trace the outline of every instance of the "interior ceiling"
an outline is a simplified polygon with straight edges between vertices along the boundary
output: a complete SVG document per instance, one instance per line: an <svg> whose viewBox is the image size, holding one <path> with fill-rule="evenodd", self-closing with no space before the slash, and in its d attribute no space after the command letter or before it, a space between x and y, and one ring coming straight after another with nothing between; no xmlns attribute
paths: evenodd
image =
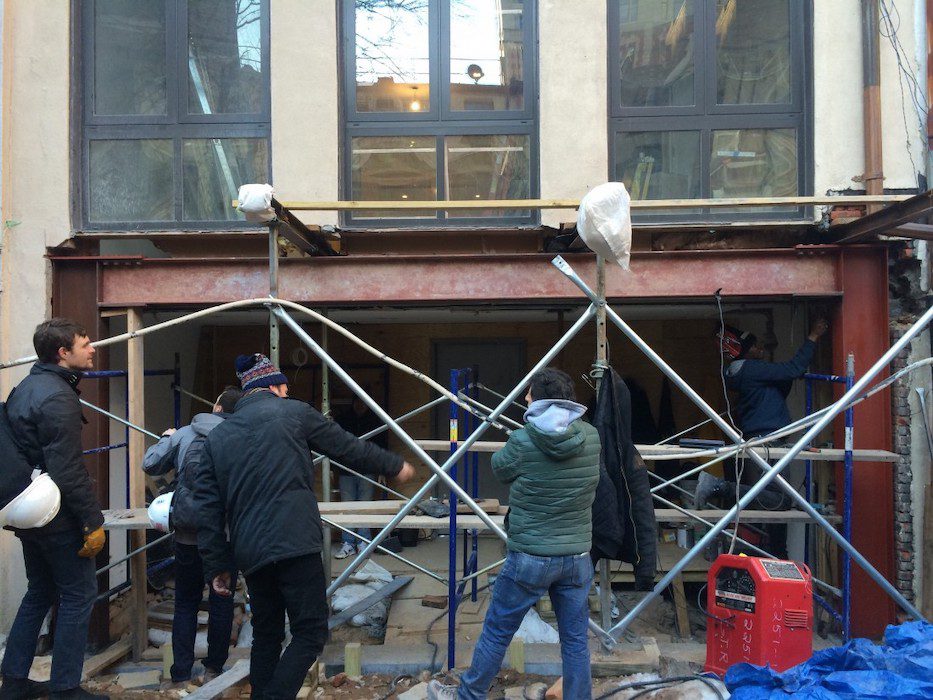
<svg viewBox="0 0 933 700"><path fill-rule="evenodd" d="M340 324L396 324L495 323L557 323L559 312L564 311L564 324L571 323L583 312L583 306L555 305L544 308L508 307L501 305L494 306L406 307L331 308L327 310L328 317ZM666 320L719 318L715 303L694 302L651 304L614 304L612 308L626 320ZM265 324L268 320L268 313L260 309L231 311L198 319L197 325L235 326ZM723 313L772 309L776 301L765 302L723 303ZM147 325L182 316L184 312L155 311L148 313ZM312 320L296 311L295 316L301 322Z"/></svg>

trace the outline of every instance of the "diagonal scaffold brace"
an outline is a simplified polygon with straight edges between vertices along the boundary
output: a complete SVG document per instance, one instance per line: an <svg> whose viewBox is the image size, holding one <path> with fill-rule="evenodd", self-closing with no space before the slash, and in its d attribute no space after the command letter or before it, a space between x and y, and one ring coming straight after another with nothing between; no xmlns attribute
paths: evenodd
<svg viewBox="0 0 933 700"><path fill-rule="evenodd" d="M857 396L863 391L879 372L883 370L904 346L908 343L933 320L932 307L835 403L825 413L789 450L782 458L772 465L753 452L749 454L763 471L759 479L749 490L694 546L625 617L608 631L611 636L623 632L640 613L666 588L691 560L700 554L728 525L744 509L749 505L768 484L777 479L779 484L827 533L902 609L916 619L924 621L923 615L886 579L802 496L780 476L780 472ZM679 388L719 427L736 443L741 443L741 436L711 407L611 309L607 307L607 317ZM560 255L551 262L564 274L594 303L598 303L598 297Z"/></svg>

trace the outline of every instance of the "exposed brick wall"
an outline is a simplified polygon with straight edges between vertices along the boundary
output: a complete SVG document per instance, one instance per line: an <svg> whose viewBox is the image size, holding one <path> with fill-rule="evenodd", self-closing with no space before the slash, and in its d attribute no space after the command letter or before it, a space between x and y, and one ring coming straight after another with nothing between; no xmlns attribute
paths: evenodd
<svg viewBox="0 0 933 700"><path fill-rule="evenodd" d="M908 375L893 384L891 390L893 425L893 450L898 456L894 469L895 486L894 499L895 519L896 587L911 602L914 598L915 551L911 489L912 476L911 455L910 407L909 402L910 383ZM911 349L909 344L891 363L892 374L906 367ZM896 342L904 333L908 326L899 322L893 322L891 330L891 343Z"/></svg>

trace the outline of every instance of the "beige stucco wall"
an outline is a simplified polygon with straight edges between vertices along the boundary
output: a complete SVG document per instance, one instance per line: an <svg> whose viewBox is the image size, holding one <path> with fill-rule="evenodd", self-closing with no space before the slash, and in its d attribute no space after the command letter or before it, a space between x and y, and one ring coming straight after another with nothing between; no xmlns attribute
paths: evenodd
<svg viewBox="0 0 933 700"><path fill-rule="evenodd" d="M539 0L539 62L540 194L542 198L577 198L608 179L607 56L607 17L605 0ZM552 225L577 219L574 211L543 210L542 223Z"/></svg>
<svg viewBox="0 0 933 700"><path fill-rule="evenodd" d="M0 303L0 359L19 357L32 354L31 336L33 328L47 316L50 293L46 246L58 245L70 236L69 127L70 3L59 0L8 0L4 3L3 202L4 241ZM8 630L24 588L25 581L19 544L11 534L2 531L0 545L0 633ZM27 368L0 371L0 395L5 396Z"/></svg>
<svg viewBox="0 0 933 700"><path fill-rule="evenodd" d="M332 201L338 199L339 137L339 97L341 93L338 78L337 3L305 0L277 0L271 6L271 91L272 122L271 126L273 182L279 201ZM302 216L307 222L319 224L337 223L337 215L331 212L315 212Z"/></svg>
<svg viewBox="0 0 933 700"><path fill-rule="evenodd" d="M820 0L814 3L814 125L815 195L846 188L863 189L864 184L852 180L864 173L864 150L862 144L862 64L860 3L855 0ZM908 152L897 65L891 42L882 36L881 47L882 117L884 182L886 188L916 188L917 182L908 153L912 154L917 169L922 171L925 163L924 141L921 137L919 119L912 109L906 82L904 103L907 107L907 125L911 147ZM914 0L894 0L901 19L898 36L905 51L904 59L906 68L916 75Z"/></svg>

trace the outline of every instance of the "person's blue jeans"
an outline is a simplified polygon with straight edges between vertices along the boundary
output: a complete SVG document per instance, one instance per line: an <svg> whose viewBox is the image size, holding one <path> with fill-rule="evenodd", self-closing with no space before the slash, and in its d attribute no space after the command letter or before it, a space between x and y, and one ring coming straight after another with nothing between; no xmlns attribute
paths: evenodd
<svg viewBox="0 0 933 700"><path fill-rule="evenodd" d="M27 580L27 590L11 627L0 671L4 677L26 679L35 655L38 637L44 620L53 604L58 603L58 610L55 622L51 672L49 690L55 692L77 688L80 684L90 616L97 594L97 587L94 558L80 558L77 553L83 545L83 538L77 530L52 533L35 538L28 535L20 538L23 549Z"/></svg>
<svg viewBox="0 0 933 700"><path fill-rule="evenodd" d="M176 542L174 546L176 563L175 568L175 606L172 631L172 644L174 661L170 671L173 682L190 680L195 657L195 642L198 625L197 616L205 584L202 561L196 545L181 544ZM208 656L203 663L206 669L220 673L228 657L234 613L234 598L221 596L209 589ZM235 585L236 573L231 571L231 579Z"/></svg>
<svg viewBox="0 0 933 700"><path fill-rule="evenodd" d="M339 487L342 501L372 501L375 487L370 483L350 474L342 473L339 477ZM342 532L342 542L356 545L363 544L362 541L347 532ZM355 531L366 539L371 539L371 532L369 528L360 528Z"/></svg>
<svg viewBox="0 0 933 700"><path fill-rule="evenodd" d="M457 697L463 700L485 699L493 681L500 668L508 646L529 609L545 594L549 595L557 618L561 647L564 697L578 699L592 697L590 659L587 638L589 616L588 596L593 577L593 566L588 554L568 556L544 557L509 551L505 564L494 585L492 598L469 670L462 676Z"/></svg>

